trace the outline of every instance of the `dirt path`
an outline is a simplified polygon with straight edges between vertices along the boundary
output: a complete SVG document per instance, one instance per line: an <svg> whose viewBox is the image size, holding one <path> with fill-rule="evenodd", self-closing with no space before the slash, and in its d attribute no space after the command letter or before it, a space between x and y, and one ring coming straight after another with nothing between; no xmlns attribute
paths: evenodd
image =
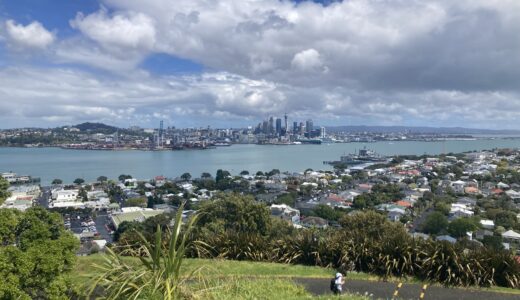
<svg viewBox="0 0 520 300"><path fill-rule="evenodd" d="M507 300L520 299L520 295L474 290L469 290L457 288L448 288L436 286L427 287L424 299L429 300L486 300L490 299L495 300L502 299ZM396 283L372 281L348 280L344 286L344 291L355 293L371 295L376 299L391 299L397 285ZM294 278L295 282L304 286L310 292L316 295L332 294L329 288L330 279L316 278ZM399 290L398 299L418 299L421 292L421 285L417 284L405 283Z"/></svg>

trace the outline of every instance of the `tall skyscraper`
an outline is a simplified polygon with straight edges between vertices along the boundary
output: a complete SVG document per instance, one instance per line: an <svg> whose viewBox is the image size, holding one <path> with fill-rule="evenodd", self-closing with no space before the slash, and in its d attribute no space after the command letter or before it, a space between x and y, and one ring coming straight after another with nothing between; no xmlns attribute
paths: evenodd
<svg viewBox="0 0 520 300"><path fill-rule="evenodd" d="M302 134L302 137L305 133L305 126L303 122L300 122L299 127L299 131L301 136Z"/></svg>
<svg viewBox="0 0 520 300"><path fill-rule="evenodd" d="M285 112L284 119L285 132L287 135L289 131L288 122L288 117L286 113Z"/></svg>
<svg viewBox="0 0 520 300"><path fill-rule="evenodd" d="M269 126L268 121L263 121L262 126L262 131L264 134L268 134L269 132Z"/></svg>
<svg viewBox="0 0 520 300"><path fill-rule="evenodd" d="M322 138L326 138L326 131L325 127L321 126L323 127L320 127L320 137Z"/></svg>
<svg viewBox="0 0 520 300"><path fill-rule="evenodd" d="M269 132L267 133L271 134L274 133L274 120L272 116L269 119L269 130L268 130Z"/></svg>
<svg viewBox="0 0 520 300"><path fill-rule="evenodd" d="M310 137L312 132L314 128L312 119L308 119L306 122L306 132L308 133L308 137Z"/></svg>
<svg viewBox="0 0 520 300"><path fill-rule="evenodd" d="M298 124L295 120L293 123L293 134L297 134L298 132Z"/></svg>
<svg viewBox="0 0 520 300"><path fill-rule="evenodd" d="M278 118L276 120L276 133L277 135L281 135L282 129L282 119Z"/></svg>

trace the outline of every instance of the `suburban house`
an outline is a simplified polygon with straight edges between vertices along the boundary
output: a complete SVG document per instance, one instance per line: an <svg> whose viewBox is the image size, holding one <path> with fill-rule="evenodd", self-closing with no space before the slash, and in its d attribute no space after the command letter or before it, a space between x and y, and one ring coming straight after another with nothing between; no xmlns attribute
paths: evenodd
<svg viewBox="0 0 520 300"><path fill-rule="evenodd" d="M270 206L271 216L285 220L289 221L293 224L299 224L300 222L300 211L289 206L284 204L276 205L277 204L273 204Z"/></svg>
<svg viewBox="0 0 520 300"><path fill-rule="evenodd" d="M71 190L58 189L52 191L52 198L49 204L49 207L80 207L84 206L82 199L78 199L79 190L75 189Z"/></svg>
<svg viewBox="0 0 520 300"><path fill-rule="evenodd" d="M303 227L314 228L312 227L317 228L324 229L328 227L328 221L322 218L318 217L309 216L301 220L301 225L305 226Z"/></svg>
<svg viewBox="0 0 520 300"><path fill-rule="evenodd" d="M510 244L520 245L520 234L512 230L505 231L507 232L502 233L502 237L504 241Z"/></svg>

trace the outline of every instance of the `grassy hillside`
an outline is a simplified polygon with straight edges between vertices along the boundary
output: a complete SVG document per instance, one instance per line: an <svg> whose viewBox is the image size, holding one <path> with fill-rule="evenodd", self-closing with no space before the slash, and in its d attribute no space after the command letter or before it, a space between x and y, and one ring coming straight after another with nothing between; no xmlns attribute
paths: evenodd
<svg viewBox="0 0 520 300"><path fill-rule="evenodd" d="M333 269L307 266L257 262L210 259L185 259L182 268L183 274L189 274L195 270L200 270L195 274L201 283L190 291L190 296L199 299L310 299L315 299L302 287L295 284L289 277L326 278L331 278L335 272ZM75 270L71 274L70 279L79 287L85 287L91 277L97 273L96 269L93 265L103 263L105 257L101 254L79 257ZM349 273L346 279L369 280L377 281L381 279L376 276L360 273ZM520 294L520 291L506 288L495 287L488 289L480 289L488 291ZM346 295L340 299L365 299L364 297L352 295ZM138 259L130 257L122 258L127 261L138 263ZM407 282L419 282L414 279L408 279ZM325 297L319 297L316 299L329 299ZM397 282L395 278L389 280ZM338 299L337 296L330 299Z"/></svg>
<svg viewBox="0 0 520 300"><path fill-rule="evenodd" d="M190 297L197 299L345 299L362 300L366 297L354 295L345 295L340 298L331 296L325 297L314 297L303 288L292 281L290 277L332 278L334 270L326 268L258 262L247 262L211 259L185 259L183 266L183 273L188 274L195 270L199 270L196 276L201 282L191 287ZM71 280L81 289L89 285L89 280L97 272L94 264L103 264L104 258L102 254L78 257L77 266L70 276ZM124 257L126 261L138 263L138 258Z"/></svg>
<svg viewBox="0 0 520 300"><path fill-rule="evenodd" d="M230 277L244 276L267 277L306 277L329 278L333 276L334 270L325 268L271 263L257 262L247 262L226 260L210 259L184 259L183 272L187 274L196 269L200 269L200 273L207 277L221 277L225 276ZM90 255L92 256L79 257L75 271L70 275L73 281L79 284L83 283L95 274L96 270L94 264L102 264L104 259L102 254ZM130 257L124 257L125 260L138 263L138 259Z"/></svg>

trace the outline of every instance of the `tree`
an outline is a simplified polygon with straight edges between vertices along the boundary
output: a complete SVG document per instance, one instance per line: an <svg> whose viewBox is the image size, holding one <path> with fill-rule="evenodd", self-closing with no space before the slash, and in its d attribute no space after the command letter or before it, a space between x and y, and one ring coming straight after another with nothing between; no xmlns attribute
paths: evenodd
<svg viewBox="0 0 520 300"><path fill-rule="evenodd" d="M105 182L109 179L105 176L99 176L97 179L98 182Z"/></svg>
<svg viewBox="0 0 520 300"><path fill-rule="evenodd" d="M500 236L484 236L482 242L485 246L494 250L500 250L504 249L504 247L502 243L502 237Z"/></svg>
<svg viewBox="0 0 520 300"><path fill-rule="evenodd" d="M201 175L201 179L209 179L211 178L211 174L207 172L203 172Z"/></svg>
<svg viewBox="0 0 520 300"><path fill-rule="evenodd" d="M225 194L216 196L216 201L204 202L199 209L200 214L199 225L206 226L212 223L221 224L225 230L230 230L243 233L255 233L263 235L267 234L270 228L271 221L270 212L266 205L257 202L250 196L245 196L237 194Z"/></svg>
<svg viewBox="0 0 520 300"><path fill-rule="evenodd" d="M269 172L267 174L268 177L272 177L272 176L280 174L280 170L278 169L274 169Z"/></svg>
<svg viewBox="0 0 520 300"><path fill-rule="evenodd" d="M192 177L190 173L186 172L187 173L183 173L181 176L181 180L182 179L185 181L189 181L191 178Z"/></svg>
<svg viewBox="0 0 520 300"><path fill-rule="evenodd" d="M220 169L218 169L216 173L216 175L215 179L217 184L228 177L230 174L228 171Z"/></svg>
<svg viewBox="0 0 520 300"><path fill-rule="evenodd" d="M78 193L78 198L79 196L82 200L84 202L88 201L88 195L85 189L81 188L80 189Z"/></svg>
<svg viewBox="0 0 520 300"><path fill-rule="evenodd" d="M476 223L473 219L467 218L460 218L453 220L448 226L448 231L453 237L460 238L466 236L467 231L473 231L477 229L478 227Z"/></svg>
<svg viewBox="0 0 520 300"><path fill-rule="evenodd" d="M313 210L313 214L324 219L332 221L337 221L342 215L342 213L327 205L321 204L316 206Z"/></svg>
<svg viewBox="0 0 520 300"><path fill-rule="evenodd" d="M80 178L76 178L73 182L74 184L79 185L83 184L85 181L84 179Z"/></svg>
<svg viewBox="0 0 520 300"><path fill-rule="evenodd" d="M286 193L288 194L283 194L277 197L276 202L276 204L285 204L289 206L294 207L295 205L296 195L293 193Z"/></svg>
<svg viewBox="0 0 520 300"><path fill-rule="evenodd" d="M118 176L118 180L121 182L125 181L127 179L131 179L132 177L133 176L129 175L122 174Z"/></svg>
<svg viewBox="0 0 520 300"><path fill-rule="evenodd" d="M60 179L55 179L52 181L52 185L58 185L63 183L64 182Z"/></svg>
<svg viewBox="0 0 520 300"><path fill-rule="evenodd" d="M442 213L438 212L434 212L429 215L428 216L422 226L422 231L426 233L433 234L437 234L445 230L448 225L448 221L446 217Z"/></svg>
<svg viewBox="0 0 520 300"><path fill-rule="evenodd" d="M76 258L75 253L79 243L73 235L64 228L61 216L56 213L51 213L42 208L36 207L27 210L23 213L17 212L9 212L5 209L0 209L0 228L2 232L3 244L0 248L0 277L3 281L0 285L0 299L69 299L67 294L72 288L67 279L68 273L72 270Z"/></svg>
<svg viewBox="0 0 520 300"><path fill-rule="evenodd" d="M245 176L249 175L249 171L245 170L244 170L240 172L240 175Z"/></svg>
<svg viewBox="0 0 520 300"><path fill-rule="evenodd" d="M0 176L0 206L9 196L10 198L11 193L8 190L10 184L9 183L7 180Z"/></svg>

